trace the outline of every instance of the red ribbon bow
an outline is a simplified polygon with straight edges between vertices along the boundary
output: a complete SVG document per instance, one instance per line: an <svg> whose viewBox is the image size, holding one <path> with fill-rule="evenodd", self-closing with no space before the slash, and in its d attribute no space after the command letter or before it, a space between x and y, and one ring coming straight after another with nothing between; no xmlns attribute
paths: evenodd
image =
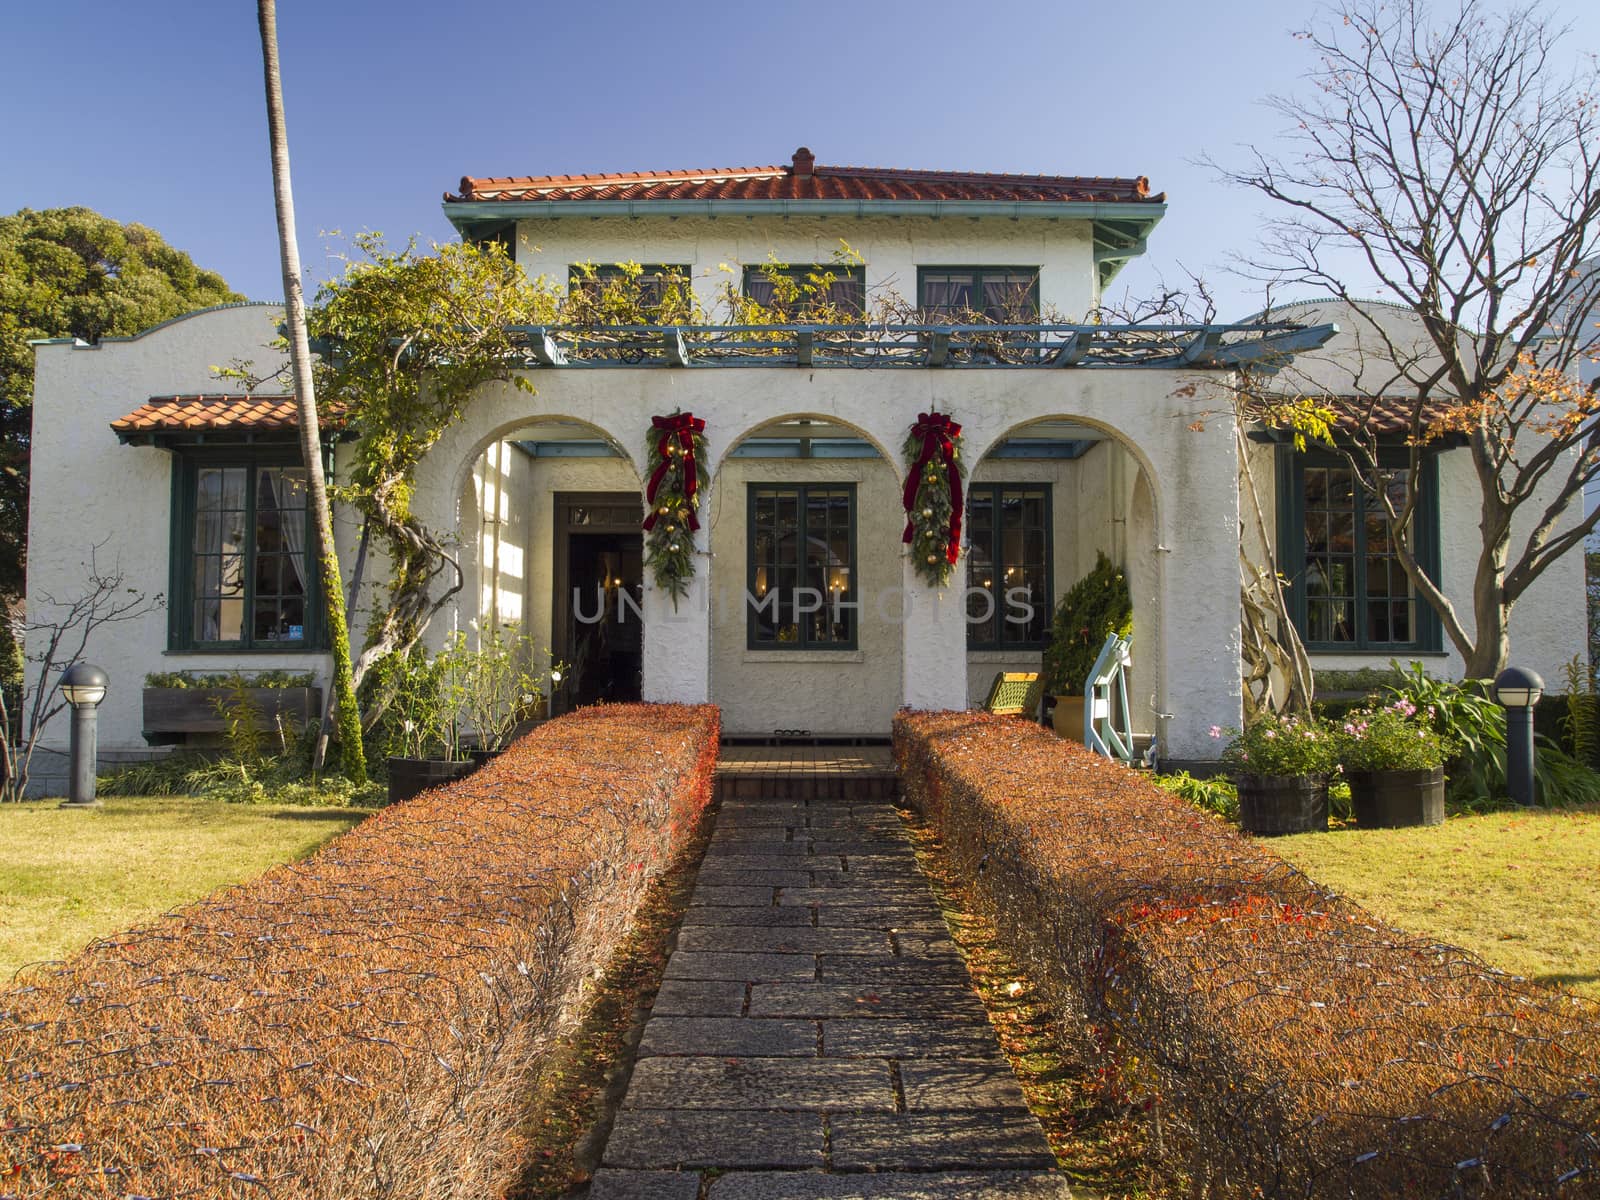
<svg viewBox="0 0 1600 1200"><path fill-rule="evenodd" d="M928 466L936 455L942 458L947 474L951 504L951 511L946 552L949 564L955 564L959 557L963 507L963 493L960 473L956 466L954 441L961 433L962 427L945 413L920 413L912 432L922 443L921 453L904 486L903 503L908 516L902 542L910 545L914 536L913 509Z"/></svg>
<svg viewBox="0 0 1600 1200"><path fill-rule="evenodd" d="M662 460L652 474L647 486L646 496L651 508L643 523L644 530L648 532L653 528L658 518L655 503L659 488L669 472L682 469L684 495L689 504L688 525L691 530L699 530L699 523L693 502L698 486L694 441L695 435L704 432L706 422L686 412L671 415L651 417L653 428L661 432L658 448ZM682 451L678 454L670 454L670 447L675 445Z"/></svg>

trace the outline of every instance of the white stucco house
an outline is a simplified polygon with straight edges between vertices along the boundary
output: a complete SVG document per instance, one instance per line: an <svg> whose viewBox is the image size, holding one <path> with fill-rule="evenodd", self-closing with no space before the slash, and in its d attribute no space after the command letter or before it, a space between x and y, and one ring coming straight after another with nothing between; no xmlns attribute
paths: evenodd
<svg viewBox="0 0 1600 1200"><path fill-rule="evenodd" d="M835 335L783 328L759 360L728 353L708 331L655 331L636 353L602 362L564 359L560 330L532 344L526 370L536 392L492 384L424 460L414 502L422 520L459 540L466 580L450 625L515 618L578 675L563 682L560 704L631 698L718 702L727 732L886 735L896 708L977 704L997 670L1037 669L1052 603L1105 553L1125 567L1135 604L1134 720L1170 760L1214 757L1209 728L1240 716L1240 495L1233 433L1221 396L1235 370L1307 353L1337 355L1350 326L1323 309L1274 313L1274 321L1151 330L1085 322L1120 265L1142 252L1166 205L1142 180L825 167L803 148L781 167L585 176L465 178L443 207L465 239L501 239L528 273L566 282L577 263L681 270L711 307L730 268L760 288L759 265L828 263L843 240L862 260L838 285L845 300L890 287L917 304L924 327ZM145 749L139 686L148 672L324 667L314 572L308 570L291 403L219 381L212 368L242 358L270 370L280 308L252 303L194 313L131 338L37 346L28 608L36 620L79 585L92 544L167 606L90 648L113 682L101 716L101 749L109 758ZM1300 609L1319 664L1347 666L1418 657L1442 673L1460 667L1366 522L1360 493L1282 447L1261 446L1290 522L1281 539L1292 576L1342 562L1348 586ZM682 410L704 419L710 468L691 595L675 605L640 566L645 443L651 417ZM963 426L969 477L961 562L944 590L923 583L902 544L903 439L921 412L946 412ZM1548 677L1583 644L1581 563L1552 570L1515 611L1516 654ZM1437 498L1424 516L1448 590L1460 596L1476 519L1461 451L1443 450L1435 463ZM1000 363L940 318L1006 303L1062 317L1018 337L1025 350ZM1031 602L1025 618L992 600L1013 590ZM339 518L340 554L354 557L355 527ZM65 721L46 742L65 746Z"/></svg>

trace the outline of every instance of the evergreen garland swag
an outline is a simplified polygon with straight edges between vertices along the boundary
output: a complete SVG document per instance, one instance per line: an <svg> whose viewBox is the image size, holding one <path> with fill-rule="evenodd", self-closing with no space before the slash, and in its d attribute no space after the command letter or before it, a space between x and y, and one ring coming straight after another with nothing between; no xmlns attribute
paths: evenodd
<svg viewBox="0 0 1600 1200"><path fill-rule="evenodd" d="M932 586L942 587L947 583L959 557L963 506L962 480L965 470L961 426L944 413L922 413L908 434L902 449L908 472L902 500L908 516L903 541L911 547L912 564L920 576Z"/></svg>
<svg viewBox="0 0 1600 1200"><path fill-rule="evenodd" d="M704 421L680 410L669 415L652 417L647 437L647 461L649 479L646 490L647 511L643 524L646 535L645 563L652 569L657 586L671 593L675 610L679 599L687 594L694 572L694 533L698 528L699 491L710 481L705 452Z"/></svg>

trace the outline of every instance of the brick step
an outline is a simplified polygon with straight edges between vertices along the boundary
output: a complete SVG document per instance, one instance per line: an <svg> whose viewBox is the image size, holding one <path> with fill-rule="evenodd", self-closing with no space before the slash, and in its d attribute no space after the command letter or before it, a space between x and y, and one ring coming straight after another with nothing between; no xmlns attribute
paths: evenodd
<svg viewBox="0 0 1600 1200"><path fill-rule="evenodd" d="M766 773L743 770L719 770L715 777L715 794L718 800L838 800L847 802L892 799L898 795L898 779L893 771L859 771L843 774L820 772L789 771Z"/></svg>

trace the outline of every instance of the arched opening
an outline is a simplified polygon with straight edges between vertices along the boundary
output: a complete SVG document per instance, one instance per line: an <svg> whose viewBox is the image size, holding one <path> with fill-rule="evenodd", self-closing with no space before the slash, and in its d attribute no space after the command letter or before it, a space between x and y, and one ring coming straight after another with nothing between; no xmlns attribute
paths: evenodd
<svg viewBox="0 0 1600 1200"><path fill-rule="evenodd" d="M637 700L641 693L643 626L642 499L638 474L630 458L611 435L593 424L564 416L543 416L501 428L478 442L460 476L457 491L458 528L464 584L457 614L463 627L515 626L533 640L543 674L560 663L561 681L552 687L551 709L555 714L595 702Z"/></svg>
<svg viewBox="0 0 1600 1200"><path fill-rule="evenodd" d="M971 469L967 499L966 593L969 703L980 704L997 672L1039 670L1052 634L1052 617L1065 594L1095 567L1101 553L1122 570L1133 602L1133 661L1128 692L1135 734L1160 734L1162 645L1158 497L1154 477L1143 455L1115 431L1072 415L1051 415L1016 425L993 442ZM1083 680L1073 680L1070 688L1081 693Z"/></svg>
<svg viewBox="0 0 1600 1200"><path fill-rule="evenodd" d="M718 465L706 514L712 565L711 696L723 709L724 728L733 734L886 735L900 699L902 651L900 613L882 599L901 584L899 475L874 438L832 415L793 414L763 422L735 438Z"/></svg>

